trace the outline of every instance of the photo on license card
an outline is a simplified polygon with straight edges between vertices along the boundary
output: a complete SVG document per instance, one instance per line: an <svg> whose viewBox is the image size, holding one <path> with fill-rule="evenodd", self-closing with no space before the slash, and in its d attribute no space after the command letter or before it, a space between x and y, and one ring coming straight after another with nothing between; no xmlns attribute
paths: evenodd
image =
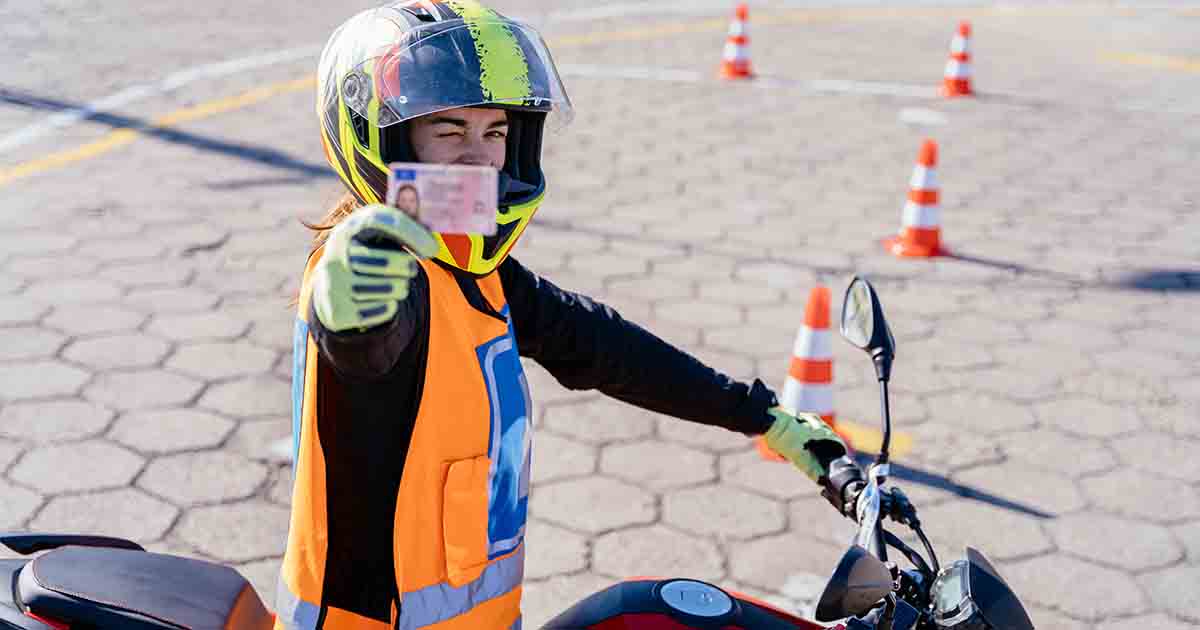
<svg viewBox="0 0 1200 630"><path fill-rule="evenodd" d="M394 163L389 165L389 178L386 202L416 219L432 231L447 234L475 234L490 236L497 232L496 217L498 202L498 171L490 166L449 165L414 163Z"/></svg>

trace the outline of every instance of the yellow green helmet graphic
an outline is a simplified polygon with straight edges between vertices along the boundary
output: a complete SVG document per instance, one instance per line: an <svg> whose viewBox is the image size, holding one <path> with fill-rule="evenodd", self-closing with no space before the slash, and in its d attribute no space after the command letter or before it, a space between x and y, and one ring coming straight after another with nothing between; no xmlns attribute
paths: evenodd
<svg viewBox="0 0 1200 630"><path fill-rule="evenodd" d="M388 163L418 161L411 143L409 121L424 115L461 107L490 107L507 109L509 126L505 163L500 176L500 203L496 218L498 229L494 236L436 234L442 246L437 258L447 264L482 276L494 270L509 252L538 208L547 188L540 161L544 128L560 129L568 124L574 111L543 39L532 27L505 17L474 0L415 0L393 3L354 15L333 33L322 54L318 70L317 105L321 136L328 162L352 194L362 203L381 203L386 195Z"/></svg>

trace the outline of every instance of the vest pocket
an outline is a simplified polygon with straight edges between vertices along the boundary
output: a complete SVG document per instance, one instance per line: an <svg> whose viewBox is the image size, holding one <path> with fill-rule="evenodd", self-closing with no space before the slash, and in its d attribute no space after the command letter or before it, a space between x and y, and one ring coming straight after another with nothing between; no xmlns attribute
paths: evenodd
<svg viewBox="0 0 1200 630"><path fill-rule="evenodd" d="M485 455L472 458L450 462L444 489L443 525L447 578L452 586L459 587L478 578L487 564L488 550L488 509L490 458Z"/></svg>

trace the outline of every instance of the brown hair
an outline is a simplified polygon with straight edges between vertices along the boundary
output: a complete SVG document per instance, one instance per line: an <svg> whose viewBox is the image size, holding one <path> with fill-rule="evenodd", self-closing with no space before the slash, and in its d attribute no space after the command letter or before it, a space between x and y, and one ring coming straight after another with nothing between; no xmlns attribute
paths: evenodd
<svg viewBox="0 0 1200 630"><path fill-rule="evenodd" d="M312 252L314 252L324 244L329 234L330 230L355 211L360 206L357 200L351 193L345 193L326 213L324 217L316 224L301 220L302 224L315 231L312 242Z"/></svg>

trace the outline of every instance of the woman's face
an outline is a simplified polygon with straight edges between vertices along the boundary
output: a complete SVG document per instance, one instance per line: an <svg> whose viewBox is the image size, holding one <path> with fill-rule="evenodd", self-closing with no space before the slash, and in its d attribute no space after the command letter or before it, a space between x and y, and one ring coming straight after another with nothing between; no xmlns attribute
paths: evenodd
<svg viewBox="0 0 1200 630"><path fill-rule="evenodd" d="M418 198L416 190L411 187L400 188L397 194L396 206L400 209L410 212L416 212L418 209Z"/></svg>
<svg viewBox="0 0 1200 630"><path fill-rule="evenodd" d="M489 166L499 169L504 167L506 152L506 141L508 130L507 114L505 110L463 107L430 114L413 120L411 128L412 143L419 161L425 163L455 164Z"/></svg>

